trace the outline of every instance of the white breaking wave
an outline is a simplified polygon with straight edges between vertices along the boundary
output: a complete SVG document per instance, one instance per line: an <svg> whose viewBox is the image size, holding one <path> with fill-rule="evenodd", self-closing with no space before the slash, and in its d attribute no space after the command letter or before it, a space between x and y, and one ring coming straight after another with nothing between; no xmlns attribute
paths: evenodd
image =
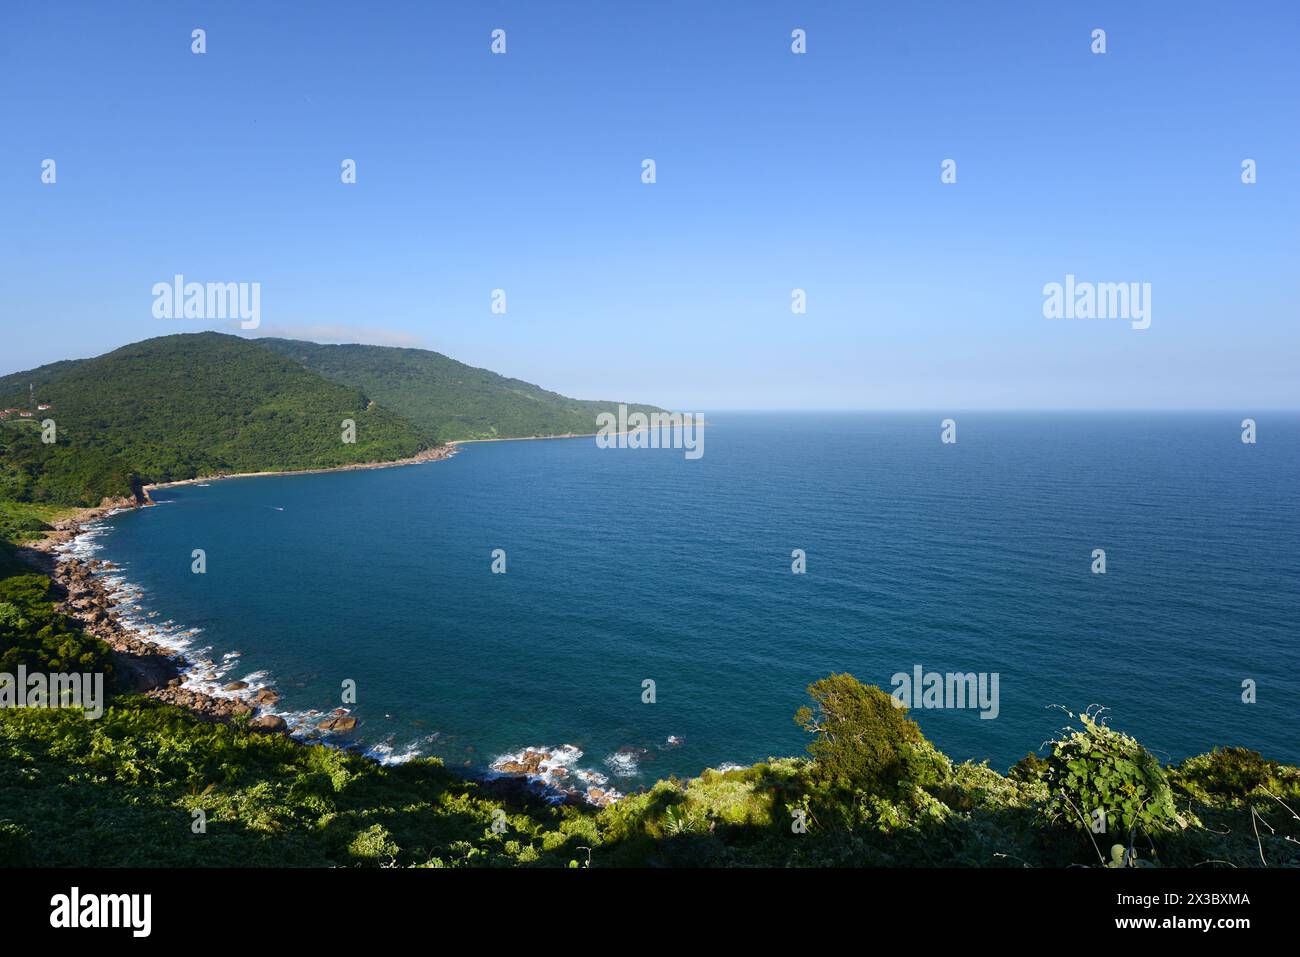
<svg viewBox="0 0 1300 957"><path fill-rule="evenodd" d="M422 755L419 749L415 744L410 744L400 751L396 750L393 744L389 741L375 744L364 751L365 756L369 757L384 765L393 765L404 764Z"/></svg>
<svg viewBox="0 0 1300 957"><path fill-rule="evenodd" d="M497 775L511 775L520 774L512 766L535 765L535 771L524 773L528 780L538 786L549 801L560 802L575 794L592 804L613 803L625 795L607 787L609 778L597 771L576 766L576 762L583 757L584 752L574 745L566 744L559 747L533 746L500 755L491 763L490 768ZM533 761L528 760L531 753Z"/></svg>

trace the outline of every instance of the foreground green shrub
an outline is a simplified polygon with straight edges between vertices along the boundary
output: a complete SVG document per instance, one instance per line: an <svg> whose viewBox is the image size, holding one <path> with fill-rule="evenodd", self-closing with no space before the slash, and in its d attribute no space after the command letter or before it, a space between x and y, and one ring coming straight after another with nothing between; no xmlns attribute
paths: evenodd
<svg viewBox="0 0 1300 957"><path fill-rule="evenodd" d="M1168 771L1173 786L1193 799L1204 802L1225 799L1235 802L1256 794L1285 800L1300 798L1300 776L1295 769L1282 766L1278 762L1265 759L1257 752L1243 747L1215 748L1211 753L1190 758Z"/></svg>
<svg viewBox="0 0 1300 957"><path fill-rule="evenodd" d="M1106 726L1099 713L1078 715L1082 728L1072 730L1054 743L1043 777L1049 791L1047 815L1052 821L1065 822L1076 829L1102 834L1139 832L1151 834L1176 828L1184 824L1177 814L1168 780L1157 760L1133 738Z"/></svg>
<svg viewBox="0 0 1300 957"><path fill-rule="evenodd" d="M794 716L795 722L815 737L807 749L814 759L815 774L825 783L871 794L892 791L901 783L932 783L944 773L925 749L928 744L916 723L906 717L906 708L899 706L892 697L877 687L864 685L850 674L833 674L807 686L816 707L802 706Z"/></svg>

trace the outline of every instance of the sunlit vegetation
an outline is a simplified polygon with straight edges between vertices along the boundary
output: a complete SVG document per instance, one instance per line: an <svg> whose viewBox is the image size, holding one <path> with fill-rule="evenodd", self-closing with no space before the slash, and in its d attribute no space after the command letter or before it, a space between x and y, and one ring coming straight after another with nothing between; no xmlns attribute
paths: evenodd
<svg viewBox="0 0 1300 957"><path fill-rule="evenodd" d="M358 345L321 345L308 342L268 338L256 340L259 344L289 358L327 378L359 390L418 425L439 441L594 433L597 414L617 409L618 399L610 401L577 400L483 369L475 368L428 350ZM654 406L629 404L629 410L658 411Z"/></svg>
<svg viewBox="0 0 1300 957"><path fill-rule="evenodd" d="M52 408L38 414L56 423L56 442L46 444L31 423L6 422L0 429L0 499L74 505L96 505L105 496L128 495L141 484L236 472L318 468L409 457L431 444L428 434L360 391L322 378L292 361L238 337L209 333L160 337L124 347L94 359L60 363L0 378L0 407L24 405L32 394ZM344 420L355 422L355 442L344 442Z"/></svg>

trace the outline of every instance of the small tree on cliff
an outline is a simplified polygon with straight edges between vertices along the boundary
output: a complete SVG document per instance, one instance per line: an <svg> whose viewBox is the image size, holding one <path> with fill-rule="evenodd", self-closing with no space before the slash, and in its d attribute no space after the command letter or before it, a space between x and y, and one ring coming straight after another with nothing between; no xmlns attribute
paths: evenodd
<svg viewBox="0 0 1300 957"><path fill-rule="evenodd" d="M808 686L807 690L815 705L800 707L794 717L795 722L814 736L807 748L821 777L832 785L875 792L889 788L908 776L908 762L925 742L920 728L906 716L906 709L896 704L893 698L878 687L865 685L848 673L831 675Z"/></svg>

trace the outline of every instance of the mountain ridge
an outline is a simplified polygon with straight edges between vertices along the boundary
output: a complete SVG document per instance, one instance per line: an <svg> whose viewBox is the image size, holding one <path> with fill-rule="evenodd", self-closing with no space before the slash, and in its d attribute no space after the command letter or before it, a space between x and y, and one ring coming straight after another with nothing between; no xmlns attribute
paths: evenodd
<svg viewBox="0 0 1300 957"><path fill-rule="evenodd" d="M95 358L58 363L0 377L0 409L17 408L33 413L29 419L11 413L0 426L0 499L91 506L103 498L138 494L141 485L232 472L324 468L414 456L433 444L425 432L356 390L330 381L238 337L214 333L196 333L154 338L130 344ZM348 422L354 423L355 440L345 438ZM26 409L34 401L49 408Z"/></svg>
<svg viewBox="0 0 1300 957"><path fill-rule="evenodd" d="M597 431L596 415L617 408L619 401L574 399L525 381L469 365L432 350L357 344L326 345L297 340L268 337L249 340L290 358L327 379L359 389L429 432L438 442L498 438L515 438L585 434ZM659 407L624 402L631 411L663 412Z"/></svg>
<svg viewBox="0 0 1300 957"><path fill-rule="evenodd" d="M440 445L459 440L576 434L596 431L596 415L614 404L574 399L426 350L361 345L327 346L296 340L246 338L212 331L154 337L91 358L63 360L0 377L0 500L82 506L96 505L104 498L139 496L142 486L221 474L326 469L409 459ZM42 441L46 421L53 422L53 442ZM660 411L652 406L630 406L645 411Z"/></svg>

